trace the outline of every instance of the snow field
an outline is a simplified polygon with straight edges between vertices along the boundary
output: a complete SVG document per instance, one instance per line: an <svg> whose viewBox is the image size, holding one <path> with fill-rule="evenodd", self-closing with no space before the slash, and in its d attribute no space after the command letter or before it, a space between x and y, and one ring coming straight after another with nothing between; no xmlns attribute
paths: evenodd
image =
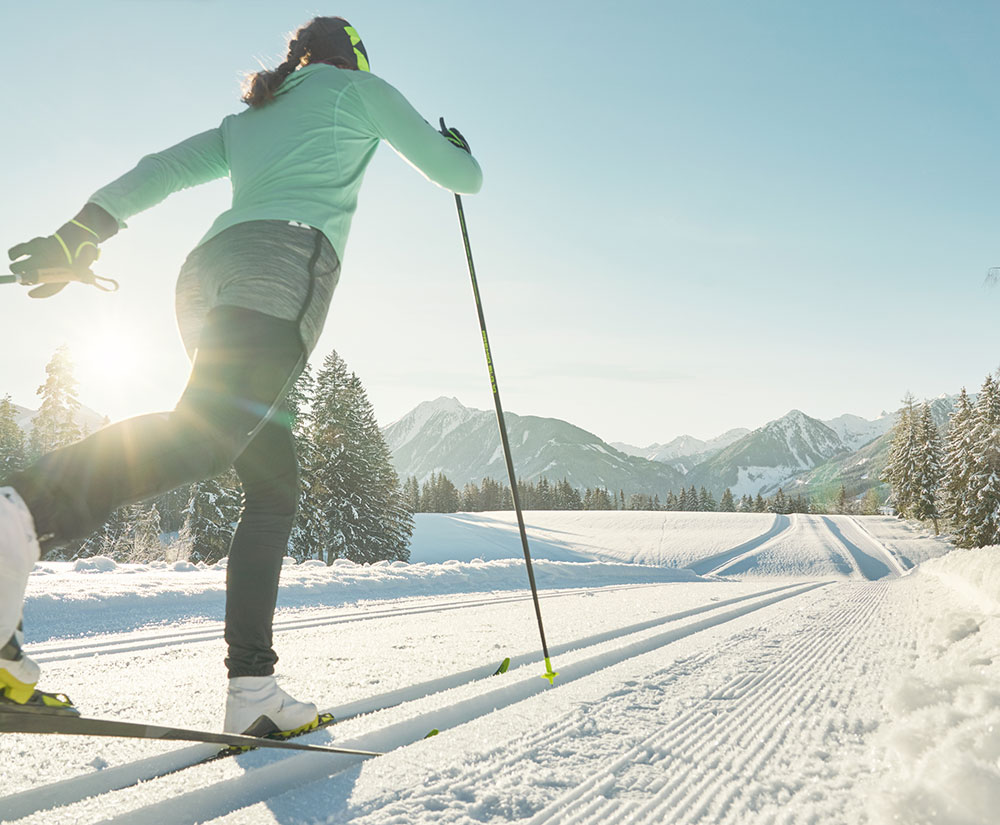
<svg viewBox="0 0 1000 825"><path fill-rule="evenodd" d="M689 512L595 511L530 511L524 514L532 557L556 560L620 562L679 568L729 550L767 533L777 521L774 514L740 513L722 514ZM480 557L486 560L524 558L514 512L492 512L488 513L416 514L410 561L438 562L468 558L469 546L474 544Z"/></svg>
<svg viewBox="0 0 1000 825"><path fill-rule="evenodd" d="M589 539L580 513L531 513L529 519L561 553L611 546L619 528L636 557L685 558L699 571L746 569L737 578L703 579L673 570L629 563L626 550L612 563L541 560L554 578L542 593L542 609L557 676L555 688L543 680L533 608L525 591L516 528L511 557L485 558L499 547L494 515L436 517L438 534L465 532L464 542L443 542L449 563L322 568L313 564L285 568L293 597L275 625L280 679L286 688L344 719L309 741L394 751L374 760L261 751L155 778L207 751L199 745L5 735L0 740L0 821L19 823L172 823L412 825L516 822L557 825L824 823L991 825L1000 791L996 602L1000 553L956 552L899 577L907 558L939 555L941 544L887 520L767 518L733 528L724 514L598 514ZM216 728L221 717L224 677L220 616L203 593L216 598L220 570L114 570L95 573L60 571L36 574L35 625L47 639L28 648L43 664L43 686L67 691L90 715ZM193 595L192 619L151 626L144 599L179 617ZM105 590L115 609L102 614L82 595ZM473 677L491 672L505 655L513 656L512 672L494 679ZM730 543L696 536L716 522ZM713 517L673 526L672 515ZM101 615L108 634L89 630L91 620ZM148 585L129 596L128 583L144 577ZM521 573L515 591L504 588L513 569ZM76 597L49 598L43 581L59 591ZM421 740L432 726L442 734Z"/></svg>
<svg viewBox="0 0 1000 825"><path fill-rule="evenodd" d="M527 513L526 526L533 557L565 561L618 560L688 569L700 575L744 575L865 578L870 580L901 573L912 566L903 552L926 558L945 552L951 546L932 542L928 550L916 530L895 527L897 520L883 517L665 512L607 512L546 511ZM522 551L514 513L467 514L418 515L412 550L412 560L440 562L462 555L471 542L478 546L484 559L521 559ZM885 543L876 538L868 526L887 533ZM904 552L893 549L902 543Z"/></svg>

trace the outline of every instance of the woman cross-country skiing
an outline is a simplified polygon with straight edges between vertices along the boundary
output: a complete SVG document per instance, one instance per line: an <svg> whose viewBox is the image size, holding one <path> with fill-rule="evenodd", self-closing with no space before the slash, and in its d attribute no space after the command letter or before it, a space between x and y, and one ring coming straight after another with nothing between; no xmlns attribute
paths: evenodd
<svg viewBox="0 0 1000 825"><path fill-rule="evenodd" d="M370 72L366 50L355 30L341 17L317 17L294 34L282 65L250 76L243 99L249 108L170 148L143 158L135 168L94 194L79 214L55 233L11 248L11 270L26 283L39 283L31 295L47 298L71 280L90 280L99 245L125 226L124 220L155 205L175 191L230 175L233 189L232 208L221 214L183 264L175 291L179 329L193 364L188 384L173 412L127 419L57 451L0 481L0 645L0 696L0 702L72 710L67 698L35 690L40 668L22 652L21 612L28 575L45 547L93 532L119 507L235 468L244 489L244 508L229 553L225 626L229 680L224 730L260 734L305 730L317 723L317 706L291 698L275 683L272 623L281 564L296 511L298 480L294 444L284 400L319 337L340 272L340 263L365 170L382 138L433 182L458 193L475 193L481 187L481 171L458 130L432 128L394 88Z"/></svg>

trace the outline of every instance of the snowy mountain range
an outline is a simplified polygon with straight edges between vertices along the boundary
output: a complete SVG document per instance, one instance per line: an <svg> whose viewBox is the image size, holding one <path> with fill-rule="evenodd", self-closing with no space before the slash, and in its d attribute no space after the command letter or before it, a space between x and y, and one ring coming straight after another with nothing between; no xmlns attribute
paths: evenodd
<svg viewBox="0 0 1000 825"><path fill-rule="evenodd" d="M735 496L762 494L766 495L802 473L851 452L839 434L824 423L797 410L793 410L784 416L752 432L698 464L689 474L689 485L703 486L712 491L729 488Z"/></svg>
<svg viewBox="0 0 1000 825"><path fill-rule="evenodd" d="M626 454L605 443L595 435L562 420L505 413L505 420L519 478L528 481L544 476L554 481L566 479L576 488L597 487L653 495L682 487L683 475L669 465ZM460 488L469 482L478 482L487 477L506 481L507 474L494 412L466 408L456 398L442 398L422 404L382 431L400 477L416 476L421 482L434 473L443 473Z"/></svg>
<svg viewBox="0 0 1000 825"><path fill-rule="evenodd" d="M826 492L850 481L850 489L859 492L878 484L895 415L885 413L872 421L849 413L824 422L795 410L752 431L742 427L705 441L686 435L642 448L618 442L608 444L593 434L558 419L505 414L518 477L529 482L544 476L553 481L565 478L578 488L604 486L611 490L664 495L669 490L703 486L717 497L728 487L734 495L771 495L780 487L790 494ZM415 476L423 482L433 472L446 474L457 486L486 477L507 478L494 413L467 408L453 397L423 403L383 431L401 477ZM950 398L934 402L935 417L942 423L951 407Z"/></svg>
<svg viewBox="0 0 1000 825"><path fill-rule="evenodd" d="M708 441L703 441L688 435L682 435L665 444L656 443L643 448L619 442L612 442L612 446L627 454L669 464L683 473L687 473L690 469L715 453L750 433L747 428L736 428Z"/></svg>

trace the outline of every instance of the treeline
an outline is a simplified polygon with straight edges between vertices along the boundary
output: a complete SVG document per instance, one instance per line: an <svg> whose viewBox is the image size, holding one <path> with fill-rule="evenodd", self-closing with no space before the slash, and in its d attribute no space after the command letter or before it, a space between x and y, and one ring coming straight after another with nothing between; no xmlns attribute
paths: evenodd
<svg viewBox="0 0 1000 825"><path fill-rule="evenodd" d="M891 487L891 502L901 516L923 521L930 520L938 533L942 520L957 546L967 548L1000 544L1000 388L995 377L988 375L974 404L962 387L943 438L934 421L929 404L916 405L912 395L907 395L893 434L890 456L882 477Z"/></svg>
<svg viewBox="0 0 1000 825"><path fill-rule="evenodd" d="M693 486L676 494L670 490L662 500L659 495L614 493L602 487L579 490L565 479L554 483L542 476L537 482L518 481L518 494L522 508L528 510L619 510L716 512L829 513L877 514L881 503L875 489L869 490L861 502L854 501L842 485L833 502L819 503L804 496L787 496L781 488L771 497L743 495L738 501L727 488L718 501L703 486L699 491ZM510 486L490 478L483 479L482 483L469 482L460 491L444 473L433 473L422 485L416 476L409 476L403 484L403 495L408 507L415 513L481 512L514 509Z"/></svg>
<svg viewBox="0 0 1000 825"><path fill-rule="evenodd" d="M403 498L399 480L361 381L333 351L314 377L308 367L291 390L287 402L297 448L301 480L297 517L287 552L298 560L347 558L358 563L408 559L413 520ZM227 555L234 526L242 509L243 493L234 471L172 491L149 501L121 508L94 534L60 549L63 559L105 554L120 561L189 560L211 563ZM87 435L76 423L80 406L69 352L62 346L46 367L46 381L38 390L42 402L28 437L17 423L16 409L8 396L0 401L0 478L31 463L35 458Z"/></svg>

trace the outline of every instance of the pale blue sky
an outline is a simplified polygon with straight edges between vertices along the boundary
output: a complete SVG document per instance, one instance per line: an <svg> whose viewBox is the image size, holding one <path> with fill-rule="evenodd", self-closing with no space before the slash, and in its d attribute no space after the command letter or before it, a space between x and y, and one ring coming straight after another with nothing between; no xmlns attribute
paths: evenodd
<svg viewBox="0 0 1000 825"><path fill-rule="evenodd" d="M336 5L248 0L94 0L0 5L0 62L6 82L0 145L0 246L51 232L78 209L90 193L132 166L142 156L211 126L238 108L241 72L282 59L286 33L317 13L344 15L360 30L376 72L399 88L432 123L442 114L466 134L485 171L484 189L465 203L503 400L509 411L563 418L609 439L644 444L688 433L704 439L734 426L756 427L796 407L819 418L847 412L873 417L911 391L919 398L976 386L1000 361L999 294L981 286L985 267L1000 264L997 144L1000 6L991 2L710 2L342 2ZM492 406L452 198L382 148L369 170L328 325L315 357L336 348L361 377L383 424L437 395L455 395L468 406ZM0 391L31 407L48 358L62 341L77 354L82 401L116 418L173 406L188 369L173 320L172 287L181 261L227 201L228 185L219 182L174 196L108 243L99 269L123 283L114 297L75 286L50 301L31 301L16 287L0 287Z"/></svg>

